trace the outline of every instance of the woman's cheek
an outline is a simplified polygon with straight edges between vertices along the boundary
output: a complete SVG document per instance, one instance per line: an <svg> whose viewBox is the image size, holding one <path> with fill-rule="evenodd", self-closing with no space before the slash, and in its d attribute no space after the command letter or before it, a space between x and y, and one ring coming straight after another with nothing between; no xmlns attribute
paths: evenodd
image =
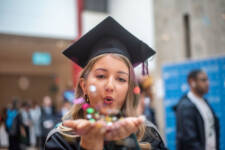
<svg viewBox="0 0 225 150"><path fill-rule="evenodd" d="M128 90L128 86L123 86L121 87L120 87L118 91L119 91L119 97L124 98L124 100L126 95L127 95Z"/></svg>
<svg viewBox="0 0 225 150"><path fill-rule="evenodd" d="M123 93L126 93L128 92L128 84L123 84L125 85L121 86L121 90L123 90ZM125 95L126 95L127 94L125 94Z"/></svg>

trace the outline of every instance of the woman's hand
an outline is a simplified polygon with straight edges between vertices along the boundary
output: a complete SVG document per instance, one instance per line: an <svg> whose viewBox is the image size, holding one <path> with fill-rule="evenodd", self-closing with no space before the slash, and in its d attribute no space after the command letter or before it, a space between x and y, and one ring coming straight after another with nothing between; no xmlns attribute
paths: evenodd
<svg viewBox="0 0 225 150"><path fill-rule="evenodd" d="M127 117L129 118L125 118L114 123L113 124L113 125L107 127L107 130L105 134L105 140L110 141L114 140L118 140L123 139L127 137L131 134L137 132L139 126L144 122L144 118L142 117Z"/></svg>
<svg viewBox="0 0 225 150"><path fill-rule="evenodd" d="M83 119L80 119L76 120L70 120L63 122L63 125L70 128L74 129L74 130L77 134L81 136L80 146L88 150L101 150L103 149L104 139L104 135L106 130L105 129L105 122L101 121L98 121L94 123L91 123L90 121Z"/></svg>

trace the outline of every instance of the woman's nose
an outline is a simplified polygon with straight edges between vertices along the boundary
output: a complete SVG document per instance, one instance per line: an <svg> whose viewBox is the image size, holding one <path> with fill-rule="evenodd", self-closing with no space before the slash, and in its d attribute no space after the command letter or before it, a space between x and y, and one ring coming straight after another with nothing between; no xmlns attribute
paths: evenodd
<svg viewBox="0 0 225 150"><path fill-rule="evenodd" d="M106 91L108 92L112 92L114 89L114 81L112 77L111 77L109 78L108 79L106 85Z"/></svg>

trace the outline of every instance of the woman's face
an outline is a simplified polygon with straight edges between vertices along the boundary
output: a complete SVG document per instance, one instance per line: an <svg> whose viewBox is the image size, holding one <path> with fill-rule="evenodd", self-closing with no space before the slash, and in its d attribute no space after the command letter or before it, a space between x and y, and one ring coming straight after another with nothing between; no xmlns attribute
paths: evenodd
<svg viewBox="0 0 225 150"><path fill-rule="evenodd" d="M99 59L94 65L87 78L87 80L83 80L83 82L81 82L81 86L85 94L88 96L90 103L91 106L99 109L100 112L104 114L108 114L121 109L121 108L124 103L128 90L129 74L129 70L127 66L122 59L116 58L109 54Z"/></svg>

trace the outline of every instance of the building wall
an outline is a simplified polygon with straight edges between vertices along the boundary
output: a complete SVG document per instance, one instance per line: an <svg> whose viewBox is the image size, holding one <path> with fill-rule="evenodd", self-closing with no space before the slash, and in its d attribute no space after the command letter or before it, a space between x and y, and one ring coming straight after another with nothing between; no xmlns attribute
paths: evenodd
<svg viewBox="0 0 225 150"><path fill-rule="evenodd" d="M18 98L22 101L26 101L30 103L35 102L39 104L43 103L42 102L43 96L48 95L52 97L54 101L56 98L55 94L54 94L50 92L50 88L54 82L54 80L53 76L49 75L32 75L21 73L17 74L17 73L10 74L12 73L0 73L0 83L1 81L0 88L1 93L0 96L1 101L0 110L1 110L10 104L14 98Z"/></svg>
<svg viewBox="0 0 225 150"><path fill-rule="evenodd" d="M181 61L187 59L185 55L185 40L183 18L184 14L188 14L190 19L190 33L191 59L205 58L225 54L225 16L225 0L217 0L213 1L207 0L192 1L180 0L165 1L161 0L154 1L155 26L156 48L158 52L157 59L157 65L160 66L167 62L174 62Z"/></svg>
<svg viewBox="0 0 225 150"><path fill-rule="evenodd" d="M65 62L60 64L48 66L40 67L27 64L29 63L19 62L15 63L11 62L7 62L5 63L1 62L0 69L0 79L2 84L1 84L0 88L2 92L1 91L0 98L4 101L1 101L1 108L5 107L11 101L13 97L18 97L23 100L33 100L40 104L41 104L42 100L42 98L46 95L50 95L53 99L53 100L57 107L59 107L62 102L62 94L63 92L67 87L70 82L73 83L72 78L72 69L71 62ZM27 89L25 90L21 90L19 86L19 81L21 77L26 77L29 81L29 85ZM51 92L50 87L55 83L56 83L58 88L58 92L54 94L54 93Z"/></svg>
<svg viewBox="0 0 225 150"><path fill-rule="evenodd" d="M72 79L72 62L62 55L62 49L64 49L72 42L67 40L50 39L46 39L30 37L7 35L0 35L0 46L1 44L0 53L0 79L1 83L0 88L0 99L3 101L0 101L0 109L6 106L11 101L14 96L18 97L24 100L36 100L40 105L42 98L46 95L50 95L53 99L58 108L62 102L62 96L63 92L68 86L68 85L73 83ZM33 65L32 60L32 54L37 51L42 52L47 52L51 54L52 60L51 64L47 66L41 66ZM20 77L24 77L28 79L30 83L27 89L21 90L19 83ZM58 92L54 94L50 92L50 88L53 83L56 83L58 87Z"/></svg>

